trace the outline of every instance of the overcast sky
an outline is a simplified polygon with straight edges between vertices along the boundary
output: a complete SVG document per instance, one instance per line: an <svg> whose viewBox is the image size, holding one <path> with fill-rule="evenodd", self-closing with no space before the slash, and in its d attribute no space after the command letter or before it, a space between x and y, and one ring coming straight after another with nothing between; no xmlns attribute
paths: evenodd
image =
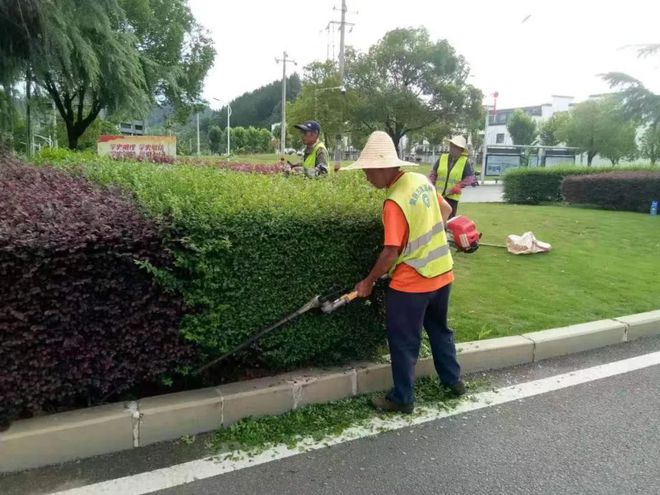
<svg viewBox="0 0 660 495"><path fill-rule="evenodd" d="M549 103L552 94L575 96L579 101L591 94L609 91L597 74L610 71L624 71L640 79L656 92L660 92L660 56L639 60L630 45L660 41L658 26L660 2L656 0L635 0L600 2L579 0L527 1L519 0L475 1L409 0L398 2L379 0L348 0L349 20L356 24L347 35L347 44L365 50L393 28L426 26L434 39L446 38L470 63L472 74L470 81L486 93L499 92L498 108ZM211 31L217 52L215 63L206 80L204 96L215 108L222 106L212 98L226 101L281 77L281 66L274 61L285 49L298 63L299 74L306 63L327 58L328 44L327 21L339 19L339 12L332 9L341 4L340 0L275 1L265 0L189 0L196 18ZM339 36L337 32L334 51L338 54Z"/></svg>

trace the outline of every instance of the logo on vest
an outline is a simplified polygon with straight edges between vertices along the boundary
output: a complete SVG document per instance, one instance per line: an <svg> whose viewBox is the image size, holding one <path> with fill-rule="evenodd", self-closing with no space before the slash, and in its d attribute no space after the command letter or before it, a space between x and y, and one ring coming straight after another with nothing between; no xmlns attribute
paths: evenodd
<svg viewBox="0 0 660 495"><path fill-rule="evenodd" d="M429 193L433 191L433 187L429 184L425 184L418 187L412 195L409 201L410 206L415 206L421 197L424 204L427 208L431 208L431 201Z"/></svg>

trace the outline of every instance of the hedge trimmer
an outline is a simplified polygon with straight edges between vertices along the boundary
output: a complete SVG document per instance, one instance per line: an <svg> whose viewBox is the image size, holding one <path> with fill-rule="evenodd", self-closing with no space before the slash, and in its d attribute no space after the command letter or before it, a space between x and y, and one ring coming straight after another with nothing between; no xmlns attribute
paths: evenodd
<svg viewBox="0 0 660 495"><path fill-rule="evenodd" d="M316 296L298 309L281 320L255 334L228 352L204 365L193 372L194 375L206 370L242 350L248 347L256 341L279 328L303 314L315 309L319 309L325 314L329 314L351 302L357 298L357 292L352 292L346 293L335 299L332 298L338 293L334 293L327 296Z"/></svg>

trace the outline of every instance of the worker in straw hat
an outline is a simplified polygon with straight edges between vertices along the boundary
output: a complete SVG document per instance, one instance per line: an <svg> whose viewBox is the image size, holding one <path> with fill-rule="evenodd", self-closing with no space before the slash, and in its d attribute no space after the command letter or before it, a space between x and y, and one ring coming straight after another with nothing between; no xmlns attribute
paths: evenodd
<svg viewBox="0 0 660 495"><path fill-rule="evenodd" d="M429 177L432 184L437 187L443 197L449 203L452 208L451 219L456 215L463 188L474 183L475 179L473 169L468 160L468 153L466 139L462 136L458 135L451 138L449 142L449 153L443 153L435 164Z"/></svg>
<svg viewBox="0 0 660 495"><path fill-rule="evenodd" d="M420 348L422 326L426 329L430 340L435 367L442 383L456 396L465 394L465 386L461 380L452 330L447 326L447 314L450 291L453 280L453 263L446 237L444 224L451 212L451 208L423 174L402 171L400 167L417 165L399 160L392 140L386 133L377 131L371 134L358 160L342 170L364 170L368 181L375 187L386 190L387 194L383 209L384 237L384 248L368 276L355 286L360 297L369 297L377 280L388 273L391 279L386 296L386 323L394 387L386 396L372 401L374 406L385 411L409 413L413 411L415 367Z"/></svg>

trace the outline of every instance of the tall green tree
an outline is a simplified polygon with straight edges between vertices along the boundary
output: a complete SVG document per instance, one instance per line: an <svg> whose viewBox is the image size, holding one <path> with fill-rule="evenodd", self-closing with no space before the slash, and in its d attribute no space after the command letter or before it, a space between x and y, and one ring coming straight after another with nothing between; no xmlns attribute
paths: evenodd
<svg viewBox="0 0 660 495"><path fill-rule="evenodd" d="M655 165L660 159L660 128L648 126L641 138L640 156L649 159L652 165Z"/></svg>
<svg viewBox="0 0 660 495"><path fill-rule="evenodd" d="M531 145L537 137L537 124L527 113L521 110L515 110L507 123L507 129L512 138L514 144L519 145Z"/></svg>
<svg viewBox="0 0 660 495"><path fill-rule="evenodd" d="M598 131L600 138L600 146L599 154L603 157L609 159L613 165L618 164L622 159L626 158L632 160L637 156L636 132L637 128L636 124L626 116L616 101L609 100L609 104L605 103Z"/></svg>
<svg viewBox="0 0 660 495"><path fill-rule="evenodd" d="M17 129L15 124L21 119L16 115L14 97L14 85L19 79L27 82L25 89L28 95L31 91L31 77L29 69L29 64L32 54L31 42L43 32L43 21L41 13L42 2L38 0L1 0L0 5L0 149L6 145L13 146L14 139ZM25 141L30 136L22 136Z"/></svg>
<svg viewBox="0 0 660 495"><path fill-rule="evenodd" d="M610 159L614 165L623 157L634 155L635 149L635 126L618 103L617 99L609 97L598 100L589 100L579 104L570 112L570 116L557 133L558 138L569 146L575 147L587 154L587 163L590 167L594 157L598 154Z"/></svg>
<svg viewBox="0 0 660 495"><path fill-rule="evenodd" d="M648 158L654 164L658 158L655 142L660 131L660 96L649 89L639 80L627 74L618 72L611 72L603 75L604 79L609 83L610 87L621 90L619 96L624 112L639 125L647 127L642 139L641 155ZM660 43L642 45L638 50L638 56L642 58L651 56L660 53Z"/></svg>
<svg viewBox="0 0 660 495"><path fill-rule="evenodd" d="M469 129L482 118L482 92L467 82L469 68L467 63L446 40L432 41L426 28L398 29L389 32L367 52L351 54L347 57L346 74L348 93L353 98L347 106L348 118L354 127L361 127L368 131L380 129L387 131L397 147L401 138L407 134L439 122L447 124L453 129Z"/></svg>
<svg viewBox="0 0 660 495"><path fill-rule="evenodd" d="M315 62L305 67L304 72L302 89L297 99L293 102L288 104L287 111L287 119L290 125L288 132L297 137L297 132L292 126L297 123L313 119L320 122L322 130L322 139L329 145L334 144L337 136L344 133L345 129L344 123L346 119L347 96L339 89L340 85L339 73L337 65L333 60L324 62Z"/></svg>
<svg viewBox="0 0 660 495"><path fill-rule="evenodd" d="M149 94L142 61L135 47L138 41L132 32L119 29L127 20L121 7L115 0L62 0L46 7L44 13L45 25L43 38L32 41L33 55L30 62L34 80L44 87L54 102L66 126L69 147L76 150L80 138L104 108L111 113L130 106L145 113L149 106Z"/></svg>
<svg viewBox="0 0 660 495"><path fill-rule="evenodd" d="M214 125L209 130L208 135L209 147L211 152L215 154L220 153L223 141L223 133L222 129L218 126Z"/></svg>
<svg viewBox="0 0 660 495"><path fill-rule="evenodd" d="M643 155L650 158L653 164L657 160L657 156L654 145L654 137L660 133L660 95L656 94L644 86L642 82L632 77L622 73L609 73L604 76L612 88L616 88L621 90L618 96L622 104L622 108L628 117L633 120L639 125L646 127L646 131L643 137L642 146Z"/></svg>
<svg viewBox="0 0 660 495"><path fill-rule="evenodd" d="M569 117L569 112L558 112L554 114L546 121L539 126L539 138L542 145L549 146L557 146L561 141L558 136L558 132Z"/></svg>
<svg viewBox="0 0 660 495"><path fill-rule="evenodd" d="M117 114L124 112L131 118L144 116L155 101L162 104L168 103L185 113L198 98L204 77L213 60L214 52L209 37L195 21L185 0L59 0L34 2L38 20L33 31L25 30L28 74L27 78L45 89L53 100L66 126L69 147L76 148L82 135L103 110ZM26 27L27 22L18 18L19 25ZM19 0L7 0L21 5Z"/></svg>

